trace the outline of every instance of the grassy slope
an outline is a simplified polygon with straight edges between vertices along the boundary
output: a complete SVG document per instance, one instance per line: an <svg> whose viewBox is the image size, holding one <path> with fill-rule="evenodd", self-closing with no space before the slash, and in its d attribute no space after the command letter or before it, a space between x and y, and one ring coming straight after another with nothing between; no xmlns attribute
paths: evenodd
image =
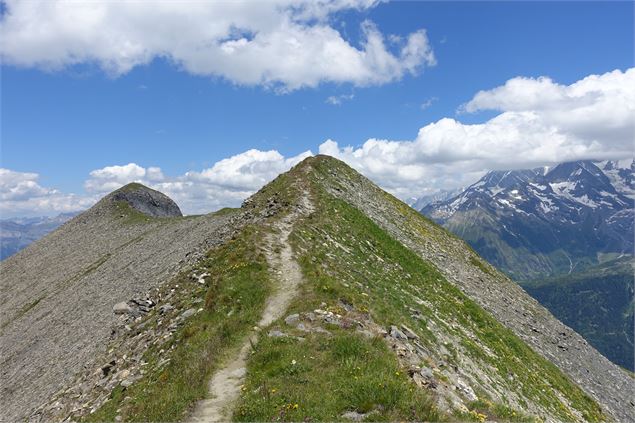
<svg viewBox="0 0 635 423"><path fill-rule="evenodd" d="M633 290L634 283L632 258L625 258L597 265L583 272L549 279L543 279L522 284L525 289L559 319L579 333L608 358L627 369L634 370L633 351Z"/></svg>
<svg viewBox="0 0 635 423"><path fill-rule="evenodd" d="M445 280L436 269L394 240L356 209L324 193L317 184L313 184L314 202L319 206L317 212L297 226L291 237L307 281L288 313L309 311L319 307L336 310L342 300L369 315L380 325L407 324L421 336L421 342L433 351L442 347L426 324L431 322L461 340L459 345L446 344L448 365L461 364L460 355L467 354L492 372L491 378L506 385L499 388L518 393L564 421L573 418L567 402L589 421L603 419L597 405L552 365L543 359ZM476 388L480 400L470 404L470 412L444 417L433 407L429 392L416 387L401 368L394 354L380 338L369 339L350 329L326 327L333 335L296 333L275 321L272 327L278 327L306 339L262 337L248 365L247 379L234 418L243 421L266 420L338 420L344 411L375 411L372 420L392 420L483 419L487 416L504 420L526 420L525 416L503 403L495 403ZM172 421L181 419L190 405L205 395L208 378L233 351L258 319L270 286L266 262L258 250L264 228L252 228L227 245L211 252L202 267L216 277L207 293L203 289L196 295L208 298L205 311L194 316L176 333L171 342L176 346L170 364L158 370L159 351L149 350L145 356L149 370L144 378L127 389L117 388L110 401L90 417L91 421L112 420L117 413L132 421ZM297 194L291 183L305 178L297 168L267 186L253 202L258 208L273 197L283 205L293 203ZM416 305L405 293L422 296L430 306ZM407 309L416 306L424 315L424 321L414 319ZM510 371L517 377L514 381L504 384ZM476 338L465 337L465 330L474 334ZM494 358L486 353L486 349L495 353Z"/></svg>
<svg viewBox="0 0 635 423"><path fill-rule="evenodd" d="M158 366L162 354L155 348L150 348L144 356L144 361L148 362L148 372L145 377L125 390L121 386L115 389L110 400L100 409L89 417L86 421L112 421L118 413L126 421L180 421L192 404L206 395L208 381L214 371L222 364L222 360L236 348L248 332L259 319L266 299L270 291L270 281L265 258L255 247L259 234L252 228L246 230L237 238L221 248L209 252L207 258L198 265L200 272L205 271L213 275L209 288L202 287L190 298L183 299L186 305L196 298L205 298L204 311L190 318L161 349L168 350L171 345L176 345L168 365L164 367ZM155 325L157 311L149 318ZM186 282L177 279L172 285ZM189 277L185 273L180 279Z"/></svg>
<svg viewBox="0 0 635 423"><path fill-rule="evenodd" d="M442 418L433 405L428 393L416 388L400 366L394 354L381 338L368 339L351 328L345 329L333 325L326 328L333 336L317 333L307 333L284 326L283 321L273 322L272 327L281 329L291 336L282 338L263 337L256 346L248 366L247 380L243 388L243 393L235 410L234 419L240 421L332 421L341 420L342 413L355 410L362 412L375 411L372 420L405 421L436 421ZM307 261L317 257L305 256L301 260L301 265L309 283L301 287L302 291L290 306L287 314L313 310L325 304L335 304L341 296L333 284L324 285L322 280L313 278ZM292 181L299 181L302 177L296 167L290 174L281 176L268 185L254 201L258 204L265 204L267 198L275 198L283 204L293 203L297 198L297 192L292 186ZM294 244L301 242L294 230ZM305 338L300 341L293 336Z"/></svg>
<svg viewBox="0 0 635 423"><path fill-rule="evenodd" d="M547 412L563 420L575 419L569 405L590 422L604 419L598 406L554 366L541 357L443 278L434 267L394 240L355 208L326 194L315 184L313 190L318 210L298 227L292 236L307 282L291 311L308 312L324 304L334 310L343 302L354 305L355 309L366 311L381 325L406 324L418 333L427 347L434 350L440 348L439 341L427 327L429 321L461 339L461 345L443 345L449 350L448 365L461 364L458 355L467 354L481 363L483 369L492 369L492 378L504 384L509 373L517 377L502 387L540 405ZM335 420L345 411L381 410L371 419L434 419L436 414L425 395L406 379L382 342L363 340L353 331L330 328L333 338L311 333L304 342L287 339L269 339L259 344L249 365L248 378L236 417L240 421L281 419L286 420ZM481 392L480 401L471 404L471 413L457 413L454 418L480 419L484 416L508 420L525 420L521 413L502 403L495 404ZM408 309L414 306L424 314L424 321L412 317ZM469 338L464 331L446 323L455 321L477 337ZM411 298L416 295L424 297L430 307L418 305ZM347 344L359 353L340 351ZM276 180L275 185L284 190L284 180ZM280 329L289 330L280 322L276 322ZM386 388L392 393L384 396ZM427 405L418 409L417 404ZM492 357L486 350L494 352Z"/></svg>

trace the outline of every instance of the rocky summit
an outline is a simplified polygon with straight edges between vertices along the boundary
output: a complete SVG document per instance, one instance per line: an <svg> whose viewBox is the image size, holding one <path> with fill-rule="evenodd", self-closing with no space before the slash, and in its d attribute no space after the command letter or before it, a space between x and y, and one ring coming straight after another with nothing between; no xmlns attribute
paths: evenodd
<svg viewBox="0 0 635 423"><path fill-rule="evenodd" d="M226 209L209 215L184 217L168 197L137 184L121 188L47 236L0 263L0 284L1 420L60 421L370 421L635 421L635 378L608 360L505 276L479 257L467 244L384 191L340 161L326 156L309 157L246 200L240 209Z"/></svg>
<svg viewBox="0 0 635 423"><path fill-rule="evenodd" d="M117 190L105 197L103 201L116 203L120 202L128 204L131 208L139 212L152 217L177 217L182 216L181 210L175 202L167 196L160 192L156 191L137 183L131 183Z"/></svg>

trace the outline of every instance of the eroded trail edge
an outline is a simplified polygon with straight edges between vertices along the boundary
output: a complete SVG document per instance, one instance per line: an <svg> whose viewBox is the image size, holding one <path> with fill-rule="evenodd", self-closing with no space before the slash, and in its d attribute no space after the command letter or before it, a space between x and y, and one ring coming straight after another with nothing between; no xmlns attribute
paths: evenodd
<svg viewBox="0 0 635 423"><path fill-rule="evenodd" d="M231 420L233 405L238 398L246 373L246 365L252 345L257 342L260 329L267 327L273 322L283 316L289 305L298 292L298 288L302 281L302 273L300 267L293 257L293 252L288 240L294 224L298 219L311 213L314 209L308 193L304 191L297 206L293 208L291 212L273 224L274 232L266 237L264 250L269 266L276 278L277 283L271 296L267 299L264 311L254 331L243 343L237 356L229 361L225 366L215 373L208 385L209 398L202 400L197 403L189 421L194 422L221 422Z"/></svg>

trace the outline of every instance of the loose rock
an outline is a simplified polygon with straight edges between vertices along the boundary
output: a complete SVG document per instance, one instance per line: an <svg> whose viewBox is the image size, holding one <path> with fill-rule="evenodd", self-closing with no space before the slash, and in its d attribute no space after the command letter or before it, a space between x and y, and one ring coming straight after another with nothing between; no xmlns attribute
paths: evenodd
<svg viewBox="0 0 635 423"><path fill-rule="evenodd" d="M113 306L113 312L116 314L128 314L132 312L132 308L125 302L119 302Z"/></svg>

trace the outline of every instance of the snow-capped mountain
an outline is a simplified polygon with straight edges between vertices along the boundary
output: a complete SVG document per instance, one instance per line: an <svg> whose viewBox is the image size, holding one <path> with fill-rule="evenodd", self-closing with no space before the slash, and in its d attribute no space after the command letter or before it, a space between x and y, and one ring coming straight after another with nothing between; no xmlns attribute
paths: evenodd
<svg viewBox="0 0 635 423"><path fill-rule="evenodd" d="M442 189L431 194L424 195L420 197L413 197L408 201L408 205L416 210L420 210L429 204L437 202L441 202L453 197L463 192L464 188L460 188L449 190Z"/></svg>
<svg viewBox="0 0 635 423"><path fill-rule="evenodd" d="M633 227L635 195L635 161L626 162L608 161L600 162L584 161L563 163L551 168L490 172L461 193L449 199L427 205L420 211L465 239L483 256L518 280L526 280L540 276L565 273L600 262L603 258L633 253Z"/></svg>

